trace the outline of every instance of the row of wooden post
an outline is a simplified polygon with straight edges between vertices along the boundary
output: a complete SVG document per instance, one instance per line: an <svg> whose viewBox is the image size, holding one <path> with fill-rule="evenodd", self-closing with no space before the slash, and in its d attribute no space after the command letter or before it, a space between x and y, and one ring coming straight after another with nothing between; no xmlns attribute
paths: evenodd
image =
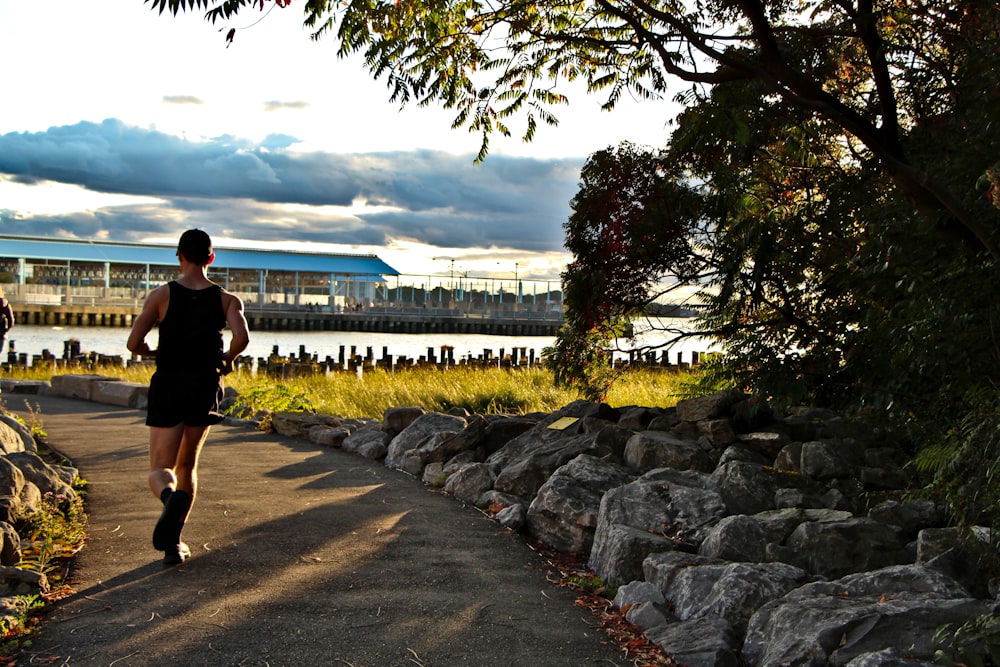
<svg viewBox="0 0 1000 667"><path fill-rule="evenodd" d="M363 355L357 345L340 345L336 358L328 355L321 361L317 354L308 352L305 345L300 345L297 354L282 356L276 344L268 357L241 356L234 365L239 372L256 372L278 377L296 377L322 372L350 371L356 372L368 369L400 370L429 366L444 368L459 366L477 368L524 368L536 366L542 362L542 357L533 349L522 346L500 348L497 355L492 348L483 349L478 356L467 355L456 359L454 346L427 347L425 355L414 358L403 355L390 356L387 345L382 347L381 356L376 359L373 346L365 347ZM93 352L81 352L80 340L71 339L64 342L63 357L57 357L48 350L30 357L32 366L51 365L58 367L85 367L91 369L107 366L119 366L154 363L152 359L131 359L127 361L120 355L106 355ZM650 351L643 353L631 351L627 360L619 359L614 362L616 367L636 367L678 369L697 365L704 360L704 353L690 352L690 362L684 362L684 352L676 352L676 365L670 362L669 351ZM15 341L10 341L5 366L28 366L29 355L16 350Z"/></svg>

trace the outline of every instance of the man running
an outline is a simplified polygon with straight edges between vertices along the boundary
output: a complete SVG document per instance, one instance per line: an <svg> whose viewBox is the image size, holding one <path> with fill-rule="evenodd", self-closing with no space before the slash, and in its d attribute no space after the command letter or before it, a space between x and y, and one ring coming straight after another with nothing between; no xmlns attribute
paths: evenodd
<svg viewBox="0 0 1000 667"><path fill-rule="evenodd" d="M190 556L190 550L179 538L196 496L198 458L211 426L223 420L219 405L223 395L222 377L232 371L234 361L249 345L249 334L241 300L207 278L207 268L215 258L209 234L193 228L181 234L177 250L181 276L151 291L133 325L127 344L133 354L156 357L156 370L150 381L146 425L150 427L150 489L163 503L162 513L153 531L153 547L165 552L164 563L171 566L181 563ZM157 349L150 348L145 338L157 324L160 330ZM228 350L223 349L223 330L227 325L232 334Z"/></svg>

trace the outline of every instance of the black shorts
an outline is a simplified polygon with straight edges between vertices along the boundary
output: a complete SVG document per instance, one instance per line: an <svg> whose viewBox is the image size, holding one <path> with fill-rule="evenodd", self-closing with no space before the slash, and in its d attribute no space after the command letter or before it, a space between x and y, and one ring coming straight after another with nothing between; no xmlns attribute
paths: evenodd
<svg viewBox="0 0 1000 667"><path fill-rule="evenodd" d="M221 422L224 417L220 410L220 403L224 396L222 379L218 374L212 374L205 376L166 374L158 371L153 374L150 382L148 398L148 410L145 424L149 426L167 428L183 424L189 426L209 426Z"/></svg>

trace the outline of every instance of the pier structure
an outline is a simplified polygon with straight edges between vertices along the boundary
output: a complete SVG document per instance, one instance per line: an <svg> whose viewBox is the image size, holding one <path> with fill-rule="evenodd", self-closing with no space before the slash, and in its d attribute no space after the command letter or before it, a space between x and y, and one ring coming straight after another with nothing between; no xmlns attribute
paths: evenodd
<svg viewBox="0 0 1000 667"><path fill-rule="evenodd" d="M412 333L478 333L496 335L553 335L561 322L562 295L560 282L462 274L414 276L401 274L376 256L289 251L216 248L216 259L209 268L209 277L243 300L251 330L356 331ZM18 323L28 325L130 327L149 291L177 276L176 248L170 245L34 238L0 235L0 285L13 306Z"/></svg>
<svg viewBox="0 0 1000 667"><path fill-rule="evenodd" d="M302 308L277 310L250 306L245 311L251 331L328 331L421 334L440 333L524 336L554 336L561 323L560 319L529 312L519 313L511 312L490 316L486 314L459 314L444 312L413 313L375 308L349 312L332 313ZM45 305L18 302L11 299L17 322L24 325L96 327L115 327L130 328L142 305L127 307L101 304L81 306Z"/></svg>

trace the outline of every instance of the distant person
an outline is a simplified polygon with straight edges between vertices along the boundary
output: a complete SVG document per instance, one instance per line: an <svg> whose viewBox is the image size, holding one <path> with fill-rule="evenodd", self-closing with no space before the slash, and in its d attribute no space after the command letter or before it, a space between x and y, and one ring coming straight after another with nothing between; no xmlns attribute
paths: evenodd
<svg viewBox="0 0 1000 667"><path fill-rule="evenodd" d="M209 234L193 228L181 234L177 250L181 276L150 291L128 337L127 347L133 354L156 357L156 369L150 381L146 422L150 435L150 489L163 503L162 513L153 531L153 548L165 552L164 564L178 565L190 556L190 550L179 538L196 496L198 458L211 426L221 421L220 402L223 396L222 377L232 371L234 361L249 345L249 334L241 300L207 278L207 268L215 258ZM145 337L159 324L159 342L155 350L149 347ZM227 325L232 334L228 350L223 350L223 330Z"/></svg>
<svg viewBox="0 0 1000 667"><path fill-rule="evenodd" d="M14 314L10 302L6 299L2 288L0 288L0 353L2 353L4 348L7 332L15 326Z"/></svg>

